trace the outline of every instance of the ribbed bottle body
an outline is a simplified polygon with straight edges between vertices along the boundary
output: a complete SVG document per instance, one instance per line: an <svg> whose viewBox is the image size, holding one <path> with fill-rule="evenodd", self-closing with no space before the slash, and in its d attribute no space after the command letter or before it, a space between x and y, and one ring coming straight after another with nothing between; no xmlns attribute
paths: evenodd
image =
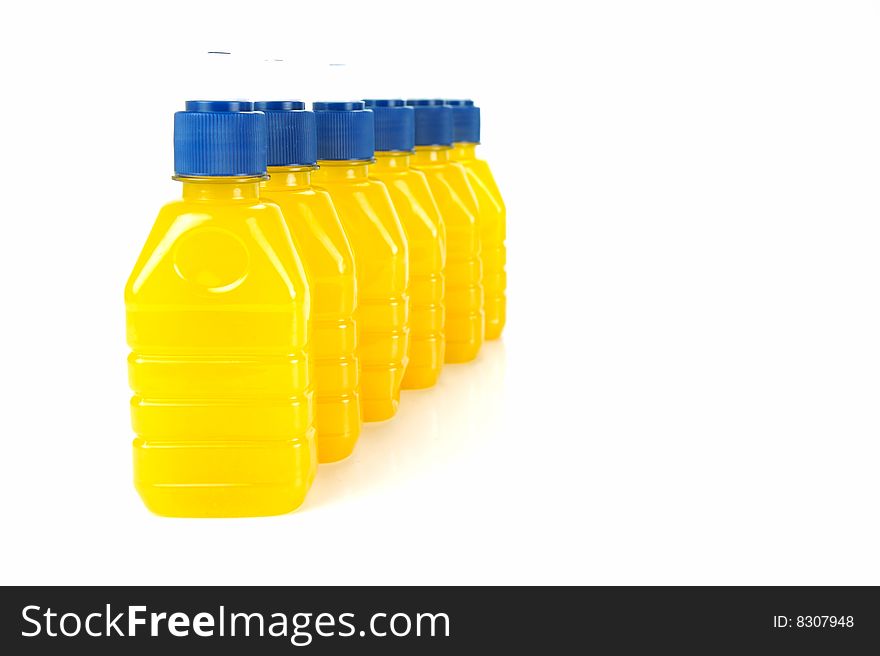
<svg viewBox="0 0 880 656"><path fill-rule="evenodd" d="M344 163L319 161L320 169L312 176L315 186L329 193L352 249L357 281L357 309L356 314L362 415L365 421L383 421L395 415L399 402L401 385L408 360L409 320L409 296L408 245L402 226L384 184L366 177L366 164L362 162L354 164L359 174L349 176Z"/></svg>
<svg viewBox="0 0 880 656"><path fill-rule="evenodd" d="M360 434L361 416L357 351L356 304L356 280L354 260L350 245L329 195L325 192L308 187L290 188L275 185L275 177L282 178L284 173L272 173L274 179L263 189L263 195L280 206L303 261L311 290L311 349L316 397L316 423L319 462L332 462L347 457L353 450Z"/></svg>
<svg viewBox="0 0 880 656"><path fill-rule="evenodd" d="M130 384L134 394L131 404L135 485L148 508L166 516L216 517L268 515L288 512L301 504L314 477L317 462L314 431L314 403L308 351L310 299L305 273L278 207L257 200L213 200L209 198L172 202L162 209L126 287L126 302Z"/></svg>

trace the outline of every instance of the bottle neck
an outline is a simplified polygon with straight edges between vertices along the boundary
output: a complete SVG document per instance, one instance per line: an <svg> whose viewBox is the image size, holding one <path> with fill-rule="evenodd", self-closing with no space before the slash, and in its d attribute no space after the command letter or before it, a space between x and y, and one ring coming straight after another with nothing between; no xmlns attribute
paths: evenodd
<svg viewBox="0 0 880 656"><path fill-rule="evenodd" d="M464 161L476 159L476 146L479 144L468 142L457 142L453 144L453 158L458 161Z"/></svg>
<svg viewBox="0 0 880 656"><path fill-rule="evenodd" d="M260 193L260 183L262 178L257 176L247 177L178 177L174 178L183 183L183 198L187 200L258 200Z"/></svg>
<svg viewBox="0 0 880 656"><path fill-rule="evenodd" d="M371 170L388 172L403 171L410 168L411 152L403 151L377 151L375 154L375 163L371 166Z"/></svg>
<svg viewBox="0 0 880 656"><path fill-rule="evenodd" d="M371 163L371 160L320 160L318 163L318 169L314 172L313 177L314 181L319 182L352 181L364 179L368 179L368 168Z"/></svg>
<svg viewBox="0 0 880 656"><path fill-rule="evenodd" d="M450 146L416 146L413 162L419 164L442 163L451 161L452 149Z"/></svg>
<svg viewBox="0 0 880 656"><path fill-rule="evenodd" d="M268 166L269 180L263 183L262 187L266 190L297 190L306 189L311 187L311 175L315 168L314 166L302 166L280 167Z"/></svg>

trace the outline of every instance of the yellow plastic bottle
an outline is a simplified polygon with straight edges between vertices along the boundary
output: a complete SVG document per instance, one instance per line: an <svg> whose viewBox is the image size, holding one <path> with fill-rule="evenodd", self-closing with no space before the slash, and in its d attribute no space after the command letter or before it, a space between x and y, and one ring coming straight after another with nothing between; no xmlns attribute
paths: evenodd
<svg viewBox="0 0 880 656"><path fill-rule="evenodd" d="M255 103L255 108L266 113L268 128L268 171L270 179L261 184L263 196L280 207L305 266L311 292L311 350L316 396L316 419L318 458L321 463L337 461L351 455L360 433L361 419L358 385L358 366L356 354L356 327L354 318L356 303L356 281L353 257L349 243L329 195L311 186L311 175L316 166L317 144L314 112L306 111L304 103L297 101L267 101Z"/></svg>
<svg viewBox="0 0 880 656"><path fill-rule="evenodd" d="M370 166L370 175L386 185L406 235L409 251L410 291L410 334L409 359L402 385L404 389L426 388L435 384L441 371L445 355L444 314L443 306L445 253L445 228L425 174L412 168L410 162L415 143L414 110L402 100L366 100L366 105L374 112L375 134L375 163Z"/></svg>
<svg viewBox="0 0 880 656"><path fill-rule="evenodd" d="M374 157L374 128L372 111L366 110L363 102L313 102L317 125L318 169L313 175L314 184L329 192L352 248L357 278L357 321L362 415L365 421L381 421L394 417L399 403L400 389L407 362L409 328L408 267L408 249L403 229L385 185L368 177L368 168Z"/></svg>
<svg viewBox="0 0 880 656"><path fill-rule="evenodd" d="M453 109L454 139L452 158L464 166L478 202L481 234L481 256L483 264L483 280L485 299L486 340L499 339L506 321L506 208L488 163L476 156L476 147L480 142L480 109L470 100L446 100Z"/></svg>
<svg viewBox="0 0 880 656"><path fill-rule="evenodd" d="M412 161L412 167L425 173L446 229L445 308L446 363L458 363L473 360L478 354L484 338L484 298L482 280L479 213L476 197L463 166L452 160L453 121L451 108L443 100L425 99L406 101L415 111L415 127L416 149Z"/></svg>
<svg viewBox="0 0 880 656"><path fill-rule="evenodd" d="M279 208L260 199L260 181L266 171L266 117L247 102L188 101L184 112L175 113L175 178L183 183L183 198L162 207L125 290L130 384L134 392L131 405L135 486L149 509L161 515L184 517L226 517L282 514L300 506L313 480L317 462L314 433L314 403L307 357L309 294L303 267Z"/></svg>

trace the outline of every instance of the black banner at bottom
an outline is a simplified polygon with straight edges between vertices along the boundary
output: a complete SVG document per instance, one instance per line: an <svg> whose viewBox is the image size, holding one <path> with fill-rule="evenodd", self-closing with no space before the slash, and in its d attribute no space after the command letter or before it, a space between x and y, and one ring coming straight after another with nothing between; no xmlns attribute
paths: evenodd
<svg viewBox="0 0 880 656"><path fill-rule="evenodd" d="M471 653L477 648L498 652L563 654L598 649L603 653L643 653L647 644L659 653L826 653L830 654L877 653L880 648L880 596L877 588L803 587L559 587L341 587L331 588L297 587L8 587L0 590L0 649L7 654L106 654L139 653L142 648L160 649L163 656L207 648L213 653L282 654L342 654L346 653L421 654Z"/></svg>

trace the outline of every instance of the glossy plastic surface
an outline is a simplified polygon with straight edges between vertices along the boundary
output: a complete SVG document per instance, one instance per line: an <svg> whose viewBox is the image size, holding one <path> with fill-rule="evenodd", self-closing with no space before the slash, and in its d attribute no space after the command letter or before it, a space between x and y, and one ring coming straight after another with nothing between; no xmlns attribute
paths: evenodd
<svg viewBox="0 0 880 656"><path fill-rule="evenodd" d="M506 322L506 208L488 163L476 156L476 143L455 143L452 158L465 167L469 181L476 194L480 213L481 253L483 264L483 281L485 297L485 315L486 325L485 338L489 340L499 338Z"/></svg>
<svg viewBox="0 0 880 656"><path fill-rule="evenodd" d="M402 385L404 389L426 388L435 384L441 371L445 355L444 314L443 299L446 231L425 175L410 167L410 154L403 152L376 152L376 162L370 166L370 175L386 185L406 235L409 251L410 328L409 359Z"/></svg>
<svg viewBox="0 0 880 656"><path fill-rule="evenodd" d="M317 461L314 432L314 405L307 356L309 296L304 270L278 206L260 200L258 179L207 178L184 182L183 198L162 207L125 290L130 385L134 392L131 404L135 485L147 507L160 515L188 517L223 517L268 515L289 512L302 503L315 475Z"/></svg>
<svg viewBox="0 0 880 656"><path fill-rule="evenodd" d="M480 254L480 227L477 201L464 167L451 159L452 148L433 146L417 146L411 161L413 167L425 173L446 229L445 307L446 363L468 362L477 356L484 337L484 299L482 281L482 264Z"/></svg>
<svg viewBox="0 0 880 656"><path fill-rule="evenodd" d="M329 192L353 251L357 280L357 310L358 350L362 414L365 421L383 421L395 415L399 403L400 389L408 359L407 355L409 334L408 261L407 243L403 229L385 185L379 181L368 179L368 161L322 161L312 176L313 184Z"/></svg>
<svg viewBox="0 0 880 656"><path fill-rule="evenodd" d="M311 353L316 394L316 423L319 462L334 462L351 454L360 433L361 413L358 389L358 364L356 354L356 327L354 318L356 303L356 282L354 261L350 246L330 197L326 192L312 188L310 180L312 167L285 168L269 167L270 180L262 183L262 194L264 198L277 204L281 209L305 267L311 292Z"/></svg>

